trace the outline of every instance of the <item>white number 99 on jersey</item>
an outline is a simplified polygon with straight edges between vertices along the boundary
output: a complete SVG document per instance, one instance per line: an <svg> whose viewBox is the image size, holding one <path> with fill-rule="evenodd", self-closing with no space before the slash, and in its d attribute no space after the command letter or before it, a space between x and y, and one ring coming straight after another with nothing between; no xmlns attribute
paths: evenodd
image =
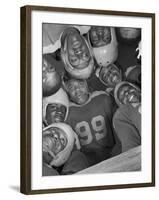
<svg viewBox="0 0 159 200"><path fill-rule="evenodd" d="M95 137L94 139L97 141L102 139L106 137L106 131L105 120L103 116L102 115L98 115L98 116L91 118L93 119L89 122L85 121L80 121L82 122L77 123L75 128L76 132L79 136L80 140L80 142L82 146L90 144L93 140L93 137Z"/></svg>

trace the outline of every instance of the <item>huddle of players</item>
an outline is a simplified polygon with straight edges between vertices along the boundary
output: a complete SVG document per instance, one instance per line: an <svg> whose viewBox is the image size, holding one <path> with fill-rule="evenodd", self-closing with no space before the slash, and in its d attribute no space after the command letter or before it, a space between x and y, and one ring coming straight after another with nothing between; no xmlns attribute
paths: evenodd
<svg viewBox="0 0 159 200"><path fill-rule="evenodd" d="M140 36L140 29L132 28L119 28L115 31L114 27L93 27L93 25L85 36L81 35L79 30L74 27L69 27L64 30L60 39L61 45L60 56L65 70L58 71L61 66L54 66L57 64L50 61L46 55L43 55L43 148L43 176L65 174L72 174L95 164L136 146L141 144L141 139L140 132L141 126L141 68L140 64L133 66L128 66L124 74L117 61L119 50L118 42L126 42L125 44L129 46L135 41L139 42ZM139 49L138 60L141 61L140 49ZM96 91L103 87L102 91ZM116 34L119 37L117 42Z"/></svg>

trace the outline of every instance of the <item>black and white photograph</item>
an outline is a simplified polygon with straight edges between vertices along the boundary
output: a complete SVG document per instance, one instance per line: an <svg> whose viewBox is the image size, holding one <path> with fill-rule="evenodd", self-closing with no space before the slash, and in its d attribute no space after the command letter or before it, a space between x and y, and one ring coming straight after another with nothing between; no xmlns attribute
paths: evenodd
<svg viewBox="0 0 159 200"><path fill-rule="evenodd" d="M21 192L25 194L32 194L97 190L154 186L155 176L155 153L154 116L155 62L155 51L154 47L155 29L154 13L145 13L67 8L62 8L30 6L26 6L21 9L21 86L22 107L21 112Z"/></svg>
<svg viewBox="0 0 159 200"><path fill-rule="evenodd" d="M142 91L141 86L141 76L142 60L141 49L142 45L141 40L141 29L133 27L88 26L44 23L42 26L43 35L42 50L43 48L42 61L43 110L43 129L42 136L43 176L65 175L77 173L103 173L116 172L141 171L141 95Z"/></svg>

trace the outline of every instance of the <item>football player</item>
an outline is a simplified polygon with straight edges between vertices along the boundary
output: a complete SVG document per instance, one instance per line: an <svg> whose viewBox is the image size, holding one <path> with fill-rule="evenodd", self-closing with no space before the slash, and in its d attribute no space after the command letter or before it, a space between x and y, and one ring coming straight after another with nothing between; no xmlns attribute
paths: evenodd
<svg viewBox="0 0 159 200"><path fill-rule="evenodd" d="M113 124L115 132L121 143L122 151L123 152L128 150L141 144L141 92L139 88L135 85L131 83L127 82L120 82L116 87L114 91L115 100L119 107L114 115L113 120Z"/></svg>
<svg viewBox="0 0 159 200"><path fill-rule="evenodd" d="M80 146L79 142L78 137L74 131L73 132L70 126L63 123L66 119L68 114L69 104L69 100L67 95L65 91L61 88L53 95L48 97L43 98L43 121L45 122L46 128L43 129L43 143L44 147L46 147L45 143L50 144L48 151L43 151L43 162L45 166L44 170L43 171L44 176L51 175L50 168L54 170L56 173L52 172L52 175L57 175L57 173L62 174L71 174L88 167L88 163L86 159L86 158L82 152L80 152ZM65 151L64 152L66 141L67 141L69 136L67 135L73 135L74 139L70 140L73 141L73 144L71 143L72 146L70 147L69 156L66 156ZM58 164L56 164L56 160L55 157L60 159L60 163L58 159ZM52 157L53 161L51 162L50 160ZM70 146L70 143L68 143L68 146ZM66 131L67 133L64 132ZM50 134L45 134L48 133Z"/></svg>
<svg viewBox="0 0 159 200"><path fill-rule="evenodd" d="M117 43L115 31L113 27L96 26L92 26L87 35L88 40L89 44L90 45L94 55L96 61L99 67L103 66L106 67L110 64L114 63L116 61L118 54L118 45Z"/></svg>
<svg viewBox="0 0 159 200"><path fill-rule="evenodd" d="M77 143L76 133L74 132L70 126L64 123L55 123L43 129L43 162L46 167L55 169L61 174L71 174L76 172L82 169L86 168L87 162L86 158L83 154L78 151L73 151L74 146L75 142ZM44 173L44 177L46 175L45 171ZM53 174L51 175L55 175L57 174Z"/></svg>
<svg viewBox="0 0 159 200"><path fill-rule="evenodd" d="M46 97L51 95L57 92L58 90L61 86L61 80L60 76L55 67L56 65L55 61L51 60L48 55L43 55L43 59L42 74L42 81L43 93L43 97Z"/></svg>
<svg viewBox="0 0 159 200"><path fill-rule="evenodd" d="M126 81L130 82L136 85L141 88L141 65L134 65L136 66L132 66L128 67L125 73L125 77Z"/></svg>
<svg viewBox="0 0 159 200"><path fill-rule="evenodd" d="M67 72L68 72L70 76L79 79L85 79L89 78L94 68L94 62L93 58L92 53L88 44L88 43L84 37L80 34L79 30L74 27L67 27L63 32L61 36L61 57L65 65L65 68Z"/></svg>
<svg viewBox="0 0 159 200"><path fill-rule="evenodd" d="M53 123L64 122L67 117L68 113L69 104L69 100L67 95L65 91L61 88L56 92L56 93L48 97L43 98L43 120L44 122L47 126Z"/></svg>
<svg viewBox="0 0 159 200"><path fill-rule="evenodd" d="M44 162L52 166L58 167L64 164L67 160L73 148L75 137L74 139L74 134L72 129L71 128L71 127L64 123L55 123L43 129L43 154Z"/></svg>
<svg viewBox="0 0 159 200"><path fill-rule="evenodd" d="M97 69L96 71L96 75L99 79L105 86L105 91L113 95L113 92L115 87L118 83L122 81L122 73L120 69L114 64L111 64L106 67L102 67Z"/></svg>
<svg viewBox="0 0 159 200"><path fill-rule="evenodd" d="M140 104L141 102L141 92L140 88L139 88L135 85L126 81L125 81L118 83L115 88L114 90L114 94L115 100L118 106L120 107L122 105L129 104L133 105Z"/></svg>
<svg viewBox="0 0 159 200"><path fill-rule="evenodd" d="M113 125L116 133L121 143L122 152L126 151L139 145L141 145L141 103L136 103L138 104L130 104L122 105L119 107L114 115L113 120Z"/></svg>
<svg viewBox="0 0 159 200"><path fill-rule="evenodd" d="M139 63L137 59L135 53L136 55L136 50L139 42L141 38L141 29L137 28L123 27L119 27L121 28L116 28L117 37L118 43L118 57L116 62L118 62L121 67L124 73L129 66L134 66L139 64Z"/></svg>
<svg viewBox="0 0 159 200"><path fill-rule="evenodd" d="M66 121L75 131L78 135L81 147L81 151L85 154L89 162L90 166L108 158L111 156L111 152L115 144L114 136L112 127L112 123L113 111L115 108L115 104L109 95L102 91L96 91L91 94L89 91L86 80L69 79L65 84L65 87L69 95L71 101L69 109L69 113Z"/></svg>

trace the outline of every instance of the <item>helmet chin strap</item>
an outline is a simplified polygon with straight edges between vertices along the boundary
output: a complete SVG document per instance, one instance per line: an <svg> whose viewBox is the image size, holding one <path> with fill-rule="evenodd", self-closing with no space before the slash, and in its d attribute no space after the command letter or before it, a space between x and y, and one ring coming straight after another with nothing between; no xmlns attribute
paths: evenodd
<svg viewBox="0 0 159 200"><path fill-rule="evenodd" d="M53 158L54 160L56 157L56 156L53 152L49 150L48 152Z"/></svg>
<svg viewBox="0 0 159 200"><path fill-rule="evenodd" d="M78 150L82 149L81 148L81 147L78 136L76 133L77 132L74 132L75 142L75 144Z"/></svg>
<svg viewBox="0 0 159 200"><path fill-rule="evenodd" d="M47 151L53 158L54 160L56 157L56 155L51 151L50 150L48 147L45 147L45 151Z"/></svg>

